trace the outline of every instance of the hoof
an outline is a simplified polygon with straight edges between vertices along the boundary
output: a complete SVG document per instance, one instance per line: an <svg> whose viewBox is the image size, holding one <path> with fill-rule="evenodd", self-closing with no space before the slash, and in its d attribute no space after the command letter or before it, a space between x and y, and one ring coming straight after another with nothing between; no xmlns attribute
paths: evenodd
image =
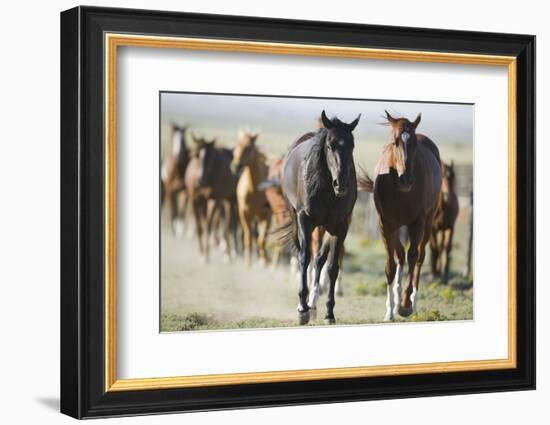
<svg viewBox="0 0 550 425"><path fill-rule="evenodd" d="M310 317L310 310L309 310L302 312L298 312L299 325L306 325L309 323Z"/></svg>
<svg viewBox="0 0 550 425"><path fill-rule="evenodd" d="M393 314L386 314L384 317L383 321L386 322L392 322L394 321L394 317Z"/></svg>
<svg viewBox="0 0 550 425"><path fill-rule="evenodd" d="M336 319L333 317L325 317L324 321L325 321L326 324L330 325L334 325L336 323Z"/></svg>
<svg viewBox="0 0 550 425"><path fill-rule="evenodd" d="M309 313L310 313L309 317L311 321L313 321L317 319L317 308L312 308L310 307Z"/></svg>
<svg viewBox="0 0 550 425"><path fill-rule="evenodd" d="M405 306L400 305L398 311L399 315L402 317L409 317L413 312L413 310L412 305L408 307L403 307Z"/></svg>

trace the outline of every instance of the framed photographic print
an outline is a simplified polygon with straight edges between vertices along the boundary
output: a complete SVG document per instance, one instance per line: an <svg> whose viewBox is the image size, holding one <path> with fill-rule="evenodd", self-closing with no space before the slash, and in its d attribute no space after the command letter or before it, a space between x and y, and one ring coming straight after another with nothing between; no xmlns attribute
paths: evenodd
<svg viewBox="0 0 550 425"><path fill-rule="evenodd" d="M78 7L61 13L61 189L62 193L61 366L61 412L79 418L530 389L535 388L535 108L535 36L86 7Z"/></svg>

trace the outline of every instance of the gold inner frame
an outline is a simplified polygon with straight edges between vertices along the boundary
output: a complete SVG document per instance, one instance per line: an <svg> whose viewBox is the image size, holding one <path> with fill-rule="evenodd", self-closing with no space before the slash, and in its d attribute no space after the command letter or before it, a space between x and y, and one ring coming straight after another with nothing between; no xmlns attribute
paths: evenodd
<svg viewBox="0 0 550 425"><path fill-rule="evenodd" d="M209 39L169 37L105 33L105 188L105 377L105 391L121 391L261 383L380 376L491 370L515 368L517 364L516 351L516 252L516 90L516 58L512 56L501 56L350 47ZM333 57L384 60L502 66L507 68L508 76L508 297L508 358L502 359L354 367L205 375L182 376L158 378L117 379L116 366L117 359L116 318L116 233L116 183L117 63L117 49L121 46L238 52L270 54Z"/></svg>

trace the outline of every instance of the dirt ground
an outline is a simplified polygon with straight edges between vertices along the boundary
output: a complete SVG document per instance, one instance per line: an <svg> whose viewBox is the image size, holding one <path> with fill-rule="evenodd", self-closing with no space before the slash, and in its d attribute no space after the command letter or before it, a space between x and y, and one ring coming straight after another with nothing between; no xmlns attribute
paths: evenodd
<svg viewBox="0 0 550 425"><path fill-rule="evenodd" d="M225 263L220 250L212 249L210 260L206 265L198 255L197 241L188 235L187 229L193 224L189 221L184 235L178 238L173 235L164 212L161 229L161 330L165 332L213 329L231 329L297 326L297 281L288 264L264 267L256 262L249 267L238 257L229 264ZM346 240L346 255L344 260L343 287L344 295L336 299L335 315L338 324L360 324L382 322L385 310L386 288L384 270L385 256L381 240L370 240L353 232ZM421 280L416 314L406 320L422 321L441 320L467 320L473 318L473 283L471 279L462 277L465 262L466 240L466 220L458 220L451 280L448 285L432 282L427 272L429 265L425 263ZM326 294L322 294L318 304L318 318L310 322L309 326L324 325Z"/></svg>

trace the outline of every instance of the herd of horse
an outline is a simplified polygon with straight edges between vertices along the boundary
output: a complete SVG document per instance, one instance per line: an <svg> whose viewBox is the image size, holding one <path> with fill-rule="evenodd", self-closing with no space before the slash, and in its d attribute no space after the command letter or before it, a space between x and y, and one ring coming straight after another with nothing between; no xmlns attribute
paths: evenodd
<svg viewBox="0 0 550 425"><path fill-rule="evenodd" d="M348 124L335 117L330 118L322 111L317 130L304 133L292 143L284 157L271 161L256 144L259 134L240 129L234 149L218 146L215 139L207 139L191 133L192 145L186 144L189 128L172 124L172 143L161 164L161 205L169 202L172 231L176 235L182 233L189 206L194 220L194 231L201 257L208 262L211 242L218 246L229 263L236 256L242 256L249 266L255 257L263 264L278 264L284 256L298 266L298 322L303 326L316 318L317 302L324 287L328 285L325 322L334 323L335 294L342 294L339 283L344 255L344 245L359 191L372 193L379 220L380 234L386 250L386 265L387 291L385 321L393 321L397 315L408 318L416 309L421 271L425 258L426 245L430 245L432 275L448 283L454 227L459 211L455 185L454 165L442 161L436 144L428 137L416 132L421 120L421 113L412 122L404 117L394 117L385 110L385 121L389 128L390 142L384 147L372 177L363 171L357 172L353 154L355 143L353 132L359 123L361 115ZM407 230L408 246L407 252L399 233L404 226ZM406 260L408 267L404 290L402 284ZM267 244L268 235L273 235L273 244Z"/></svg>

